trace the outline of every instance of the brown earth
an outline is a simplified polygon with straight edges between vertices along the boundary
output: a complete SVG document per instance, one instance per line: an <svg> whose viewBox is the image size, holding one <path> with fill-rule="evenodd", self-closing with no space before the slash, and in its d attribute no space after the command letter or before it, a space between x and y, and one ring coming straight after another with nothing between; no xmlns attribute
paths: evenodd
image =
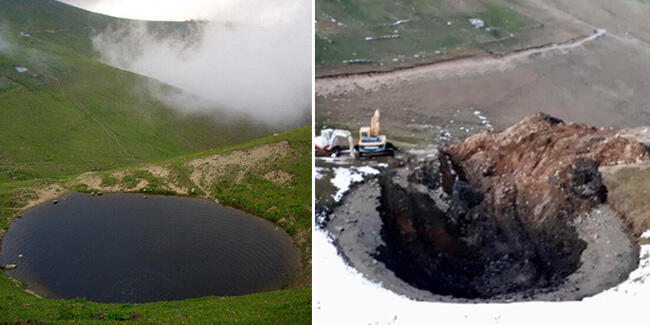
<svg viewBox="0 0 650 325"><path fill-rule="evenodd" d="M650 193L650 162L642 162L644 163L599 168L608 191L608 203L617 211L625 216L625 222L633 231L636 238L650 228L650 202L647 198L648 193Z"/></svg>
<svg viewBox="0 0 650 325"><path fill-rule="evenodd" d="M607 208L607 191L598 167L637 163L648 158L648 149L639 142L618 136L614 131L567 123L544 114L536 114L501 132L490 132L472 136L461 143L443 149L442 154L431 154L422 159L409 159L403 168L396 168L381 177L380 213L383 225L382 234L385 244L378 250L378 258L399 277L417 288L444 295L473 299L525 293L523 297L563 290L562 299L578 299L619 281L621 270L611 271L596 262L612 255L608 248L584 238L595 235L594 231L605 231L595 224L609 225L611 231L603 234L616 239L622 257L631 251L630 239L626 239L625 230L616 225L616 214ZM592 262L609 275L595 278L594 270L585 270L581 267ZM628 272L633 263L625 259L623 268ZM573 280L566 281L574 273Z"/></svg>
<svg viewBox="0 0 650 325"><path fill-rule="evenodd" d="M277 171L272 171L264 175L264 178L275 183L281 184L282 185L286 185L290 184L293 179L293 175L286 172L279 170L275 170Z"/></svg>
<svg viewBox="0 0 650 325"><path fill-rule="evenodd" d="M445 150L460 177L468 181L471 186L485 193L493 193L484 204L498 206L507 201L514 201L537 207L531 213L523 214L527 222L538 222L557 215L582 213L592 208L597 204L605 202L607 198L607 192L597 168L607 166L636 163L647 157L648 153L647 148L638 142L618 136L613 131L576 124L566 124L560 120L544 114L536 114L499 133L484 133L467 138L463 143L451 146ZM552 202L567 202L567 207L561 207Z"/></svg>
<svg viewBox="0 0 650 325"><path fill-rule="evenodd" d="M261 145L246 151L240 150L234 151L227 154L218 154L204 158L193 160L186 165L194 170L189 178L205 192L207 192L206 186L212 183L217 176L222 174L228 172L227 167L233 165L239 165L240 168L238 172L237 181L241 180L249 169L255 168L261 163L266 162L271 159L278 159L286 156L290 150L288 141L282 141L274 143Z"/></svg>
<svg viewBox="0 0 650 325"><path fill-rule="evenodd" d="M29 200L28 200L26 205L20 210L24 211L42 203L52 200L64 194L65 194L65 189L61 185L57 184L50 184L43 188L35 189L33 194Z"/></svg>
<svg viewBox="0 0 650 325"><path fill-rule="evenodd" d="M601 37L569 49L548 51L524 56L484 57L467 60L453 61L389 73L354 75L337 78L316 79L316 125L354 129L367 124L375 108L381 110L383 131L392 139L420 145L443 144L448 141L438 141L442 132L450 132L452 143L485 130L473 112L480 111L496 129L505 128L540 110L565 120L603 127L626 128L650 125L650 99L644 95L650 93L650 85L647 81L650 65L647 59L650 49L650 29L643 27L650 17L650 5L628 1L619 2L578 0L574 1L536 0L531 2L531 6L542 8L546 16L550 17L545 27L566 31L565 38L555 42L562 43L580 36L589 35L595 28L605 28L608 32ZM530 12L531 17L536 18L538 14Z"/></svg>

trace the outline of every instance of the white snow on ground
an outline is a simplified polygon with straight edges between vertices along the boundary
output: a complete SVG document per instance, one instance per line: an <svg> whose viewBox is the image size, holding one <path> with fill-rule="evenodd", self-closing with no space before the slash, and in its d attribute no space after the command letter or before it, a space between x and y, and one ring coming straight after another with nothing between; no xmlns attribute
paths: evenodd
<svg viewBox="0 0 650 325"><path fill-rule="evenodd" d="M398 20L393 23L393 24L391 25L396 26L407 23L411 20L407 19L401 19L403 20Z"/></svg>
<svg viewBox="0 0 650 325"><path fill-rule="evenodd" d="M490 130L494 129L491 123L480 111L477 110L472 113L481 121L482 126L483 125Z"/></svg>
<svg viewBox="0 0 650 325"><path fill-rule="evenodd" d="M504 304L467 304L424 302L413 301L383 288L378 284L370 282L354 269L345 264L325 232L316 230L313 237L313 324L489 324L543 325L556 324L624 324L631 321L635 324L646 324L649 317L646 311L650 297L650 245L642 245L640 253L641 259L639 268L630 274L629 279L614 288L579 302L527 302Z"/></svg>
<svg viewBox="0 0 650 325"><path fill-rule="evenodd" d="M327 163L341 165L349 165L351 162L352 157L348 156L333 157L317 157L316 159Z"/></svg>
<svg viewBox="0 0 650 325"><path fill-rule="evenodd" d="M441 134L440 134L439 138L444 141L450 141L452 136L450 132L446 130L442 130Z"/></svg>
<svg viewBox="0 0 650 325"><path fill-rule="evenodd" d="M395 39L401 37L397 34L390 34L388 35L383 35L374 37L370 36L364 37L364 40L369 41L380 40Z"/></svg>
<svg viewBox="0 0 650 325"><path fill-rule="evenodd" d="M646 230L640 237L643 239L650 239L650 230Z"/></svg>
<svg viewBox="0 0 650 325"><path fill-rule="evenodd" d="M334 168L334 177L330 181L337 189L336 193L332 196L336 202L340 201L344 195L349 189L352 184L362 182L366 176L375 175L381 173L377 169L367 166L363 166L361 167L354 167L346 168L340 167Z"/></svg>
<svg viewBox="0 0 650 325"><path fill-rule="evenodd" d="M319 180L325 176L324 173L325 173L327 169L325 168L319 167L315 167L314 175L315 179Z"/></svg>

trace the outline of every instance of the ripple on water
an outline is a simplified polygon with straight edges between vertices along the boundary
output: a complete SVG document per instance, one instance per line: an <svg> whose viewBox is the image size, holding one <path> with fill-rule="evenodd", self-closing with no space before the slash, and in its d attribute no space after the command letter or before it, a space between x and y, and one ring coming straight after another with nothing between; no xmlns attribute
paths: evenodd
<svg viewBox="0 0 650 325"><path fill-rule="evenodd" d="M85 297L90 300L104 302L140 302L181 299L211 295L227 296L280 289L300 272L300 253L288 235L269 222L232 208L217 205L207 200L166 196L150 196L145 200L142 194L107 194L99 197L72 192L59 199L59 204L43 204L25 212L22 218L15 221L3 239L0 264L18 264L9 274L25 282L31 289L49 298L64 298Z"/></svg>

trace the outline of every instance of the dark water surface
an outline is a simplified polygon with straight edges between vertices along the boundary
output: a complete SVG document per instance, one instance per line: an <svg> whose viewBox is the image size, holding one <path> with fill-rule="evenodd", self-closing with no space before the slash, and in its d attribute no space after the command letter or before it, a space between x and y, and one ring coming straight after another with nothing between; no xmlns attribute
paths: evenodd
<svg viewBox="0 0 650 325"><path fill-rule="evenodd" d="M238 295L278 289L296 276L300 270L300 253L286 233L269 222L235 209L218 205L208 200L167 196L147 196L136 194L108 194L97 196L73 192L61 197L58 204L46 203L26 211L21 218L12 223L3 240L0 255L0 264L14 263L18 267L7 274L25 282L29 288L49 298L73 298L77 296L100 302L143 302L215 295L221 296Z"/></svg>

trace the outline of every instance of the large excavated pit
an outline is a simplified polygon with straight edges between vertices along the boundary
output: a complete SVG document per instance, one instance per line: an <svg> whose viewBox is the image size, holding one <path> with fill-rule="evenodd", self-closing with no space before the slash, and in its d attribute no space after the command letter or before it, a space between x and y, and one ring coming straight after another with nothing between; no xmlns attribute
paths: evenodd
<svg viewBox="0 0 650 325"><path fill-rule="evenodd" d="M635 265L634 246L619 216L607 206L607 190L598 169L603 166L635 162L646 157L647 149L639 143L615 136L615 132L567 123L543 114L537 114L500 133L484 133L469 138L462 143L421 155L410 155L396 162L377 179L361 186L334 212L330 228L343 255L361 272L399 293L423 300L446 300L437 298L522 300L537 299L553 300L580 299L623 281ZM374 197L375 213L365 202Z"/></svg>
<svg viewBox="0 0 650 325"><path fill-rule="evenodd" d="M460 173L454 181L449 165L437 160L423 162L411 174L389 173L381 179L380 213L384 226L382 234L386 245L379 251L379 258L401 278L416 287L440 294L466 298L489 298L496 295L547 287L561 284L566 277L578 269L581 255L586 246L570 223L570 218L579 212L575 208L578 202L562 201L549 204L548 209L563 216L551 218L543 216L530 220L535 208L523 192L518 191L516 184L508 184L498 188L497 192L484 192L472 186L473 182ZM596 192L605 192L599 177L583 177L583 185ZM590 173L598 168L590 161L580 161L581 172ZM592 197L594 205L603 202L601 197ZM444 183L451 184L445 192ZM401 181L406 175L406 182Z"/></svg>

